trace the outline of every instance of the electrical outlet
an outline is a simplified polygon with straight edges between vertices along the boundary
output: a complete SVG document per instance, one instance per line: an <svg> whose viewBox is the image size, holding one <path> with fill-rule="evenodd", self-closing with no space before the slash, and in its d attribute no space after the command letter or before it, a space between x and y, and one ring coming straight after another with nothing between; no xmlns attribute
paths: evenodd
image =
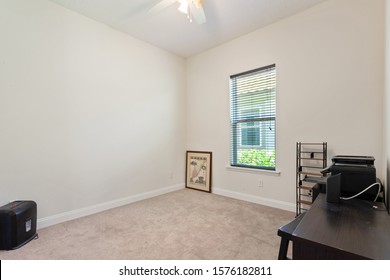
<svg viewBox="0 0 390 280"><path fill-rule="evenodd" d="M173 175L174 176L172 171L171 173L170 171L170 179L173 179Z"/></svg>
<svg viewBox="0 0 390 280"><path fill-rule="evenodd" d="M263 187L263 182L260 178L258 181L258 187Z"/></svg>

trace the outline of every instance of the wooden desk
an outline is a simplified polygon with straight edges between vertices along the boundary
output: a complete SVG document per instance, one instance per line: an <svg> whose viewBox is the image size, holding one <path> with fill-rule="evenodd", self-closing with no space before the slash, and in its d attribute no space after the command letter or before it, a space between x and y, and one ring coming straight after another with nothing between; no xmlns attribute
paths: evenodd
<svg viewBox="0 0 390 280"><path fill-rule="evenodd" d="M354 199L337 203L326 203L326 196L320 193L310 209L292 234L293 248L293 259L320 259L324 260L329 259L385 259L390 260L390 216L387 212L383 203L376 203L358 199ZM379 208L373 208L374 205Z"/></svg>

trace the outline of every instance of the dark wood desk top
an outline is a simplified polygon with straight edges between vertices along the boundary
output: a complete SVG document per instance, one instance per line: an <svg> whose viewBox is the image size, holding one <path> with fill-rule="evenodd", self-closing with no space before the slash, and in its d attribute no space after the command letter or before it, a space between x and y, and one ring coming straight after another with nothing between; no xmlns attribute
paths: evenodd
<svg viewBox="0 0 390 280"><path fill-rule="evenodd" d="M355 199L344 201L340 201L340 203L328 203L324 194L320 194L293 233L292 241L299 243L301 250L305 250L305 246L312 246L316 250L320 249L327 253L321 258L338 259L331 254L336 253L341 258L356 259L390 259L390 216L387 212L383 203L375 203L370 201ZM299 258L302 258L300 251Z"/></svg>

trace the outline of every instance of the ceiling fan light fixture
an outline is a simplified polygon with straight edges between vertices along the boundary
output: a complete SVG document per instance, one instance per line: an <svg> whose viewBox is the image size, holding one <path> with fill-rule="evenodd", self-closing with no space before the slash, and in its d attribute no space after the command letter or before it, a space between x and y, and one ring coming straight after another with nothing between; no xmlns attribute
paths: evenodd
<svg viewBox="0 0 390 280"><path fill-rule="evenodd" d="M203 8L203 0L178 0L176 1L180 3L178 10L183 13L186 14L188 20L192 23L193 19L199 24L202 24L206 22L206 20Z"/></svg>
<svg viewBox="0 0 390 280"><path fill-rule="evenodd" d="M179 0L178 3L179 1L180 5L178 9L181 12L188 15L189 13L189 4L187 0Z"/></svg>

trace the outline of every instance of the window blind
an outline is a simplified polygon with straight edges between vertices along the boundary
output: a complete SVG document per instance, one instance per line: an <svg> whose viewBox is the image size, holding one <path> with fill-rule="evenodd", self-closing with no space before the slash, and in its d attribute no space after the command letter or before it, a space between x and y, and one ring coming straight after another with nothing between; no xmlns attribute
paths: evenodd
<svg viewBox="0 0 390 280"><path fill-rule="evenodd" d="M230 76L231 118L231 165L235 166L268 169L275 170L276 164L275 160L276 156L276 136L275 132L276 124L276 66L275 64Z"/></svg>

